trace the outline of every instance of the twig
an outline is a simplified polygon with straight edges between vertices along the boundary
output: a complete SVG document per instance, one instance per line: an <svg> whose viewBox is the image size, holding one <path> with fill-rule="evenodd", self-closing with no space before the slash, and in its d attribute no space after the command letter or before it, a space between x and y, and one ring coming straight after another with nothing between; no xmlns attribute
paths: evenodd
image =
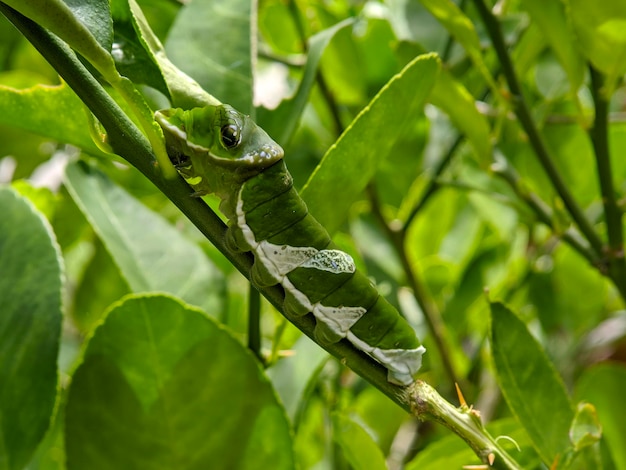
<svg viewBox="0 0 626 470"><path fill-rule="evenodd" d="M590 246L586 239L583 238L577 230L571 227L560 233L557 225L554 219L552 211L539 196L523 187L520 181L520 178L512 167L505 160L492 165L492 169L496 175L500 176L513 190L519 198L527 204L541 222L552 229L555 234L559 236L590 262L594 266L600 267L601 259Z"/></svg>
<svg viewBox="0 0 626 470"><path fill-rule="evenodd" d="M511 60L497 19L485 4L483 0L473 0L477 10L485 25L499 60L511 94L514 111L527 135L530 143L541 164L572 218L597 254L602 256L604 249L602 241L572 195L553 162L546 146L535 124L525 99Z"/></svg>
<svg viewBox="0 0 626 470"><path fill-rule="evenodd" d="M622 222L622 214L618 206L613 182L608 139L608 100L603 96L602 89L604 80L600 72L590 66L591 85L595 108L595 116L593 125L590 130L590 134L593 145L606 222L609 246L607 254L608 258L610 275L626 301L626 264L624 258L624 246Z"/></svg>
<svg viewBox="0 0 626 470"><path fill-rule="evenodd" d="M298 69L302 69L306 64L306 60L305 55L301 54L295 54L287 56L278 54L273 51L270 47L265 44L259 44L258 49L258 56L266 59L270 61L280 63L290 68Z"/></svg>
<svg viewBox="0 0 626 470"><path fill-rule="evenodd" d="M263 365L266 362L261 353L261 340L260 317L260 307L261 309L260 295L259 291L250 283L248 301L248 347Z"/></svg>
<svg viewBox="0 0 626 470"><path fill-rule="evenodd" d="M414 219L434 194L440 186L439 181L439 177L450 162L454 154L463 140L464 140L464 136L459 134L446 153L438 162L428 183L420 199L406 219L404 223L405 230L411 225Z"/></svg>
<svg viewBox="0 0 626 470"><path fill-rule="evenodd" d="M456 408L441 398L431 386L424 382L418 380L410 388L413 395L418 416L427 416L452 430L470 446L483 462L489 464L489 468L512 469L521 469L517 462L509 456L507 452L503 450L496 440L486 431L482 424L479 412L466 405Z"/></svg>

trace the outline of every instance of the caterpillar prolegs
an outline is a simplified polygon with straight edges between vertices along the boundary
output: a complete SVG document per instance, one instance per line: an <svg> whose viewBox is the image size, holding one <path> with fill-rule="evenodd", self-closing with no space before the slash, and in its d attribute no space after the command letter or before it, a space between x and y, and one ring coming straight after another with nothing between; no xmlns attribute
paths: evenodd
<svg viewBox="0 0 626 470"><path fill-rule="evenodd" d="M412 328L393 306L382 297L366 276L357 270L352 258L333 244L327 231L309 214L305 204L294 188L292 178L283 161L283 150L251 119L226 104L185 110L173 109L157 111L156 118L165 133L169 156L180 173L199 195L215 193L221 198L220 209L229 220L227 240L232 249L252 252L255 260L251 274L254 282L261 287L280 284L286 293L284 309L293 315L314 314L316 321L315 336L319 342L329 344L344 338L387 368L389 382L408 386L420 367L425 349L419 342Z"/></svg>

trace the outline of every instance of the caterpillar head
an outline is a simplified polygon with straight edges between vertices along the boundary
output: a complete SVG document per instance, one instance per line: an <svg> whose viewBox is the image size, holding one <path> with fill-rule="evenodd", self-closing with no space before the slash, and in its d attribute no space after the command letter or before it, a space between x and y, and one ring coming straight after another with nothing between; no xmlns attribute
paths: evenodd
<svg viewBox="0 0 626 470"><path fill-rule="evenodd" d="M194 108L190 110L172 109L157 111L156 119L163 129L171 156L176 166L191 164L194 172L202 172L216 166L243 175L258 173L283 158L283 150L275 141L248 116L227 105Z"/></svg>

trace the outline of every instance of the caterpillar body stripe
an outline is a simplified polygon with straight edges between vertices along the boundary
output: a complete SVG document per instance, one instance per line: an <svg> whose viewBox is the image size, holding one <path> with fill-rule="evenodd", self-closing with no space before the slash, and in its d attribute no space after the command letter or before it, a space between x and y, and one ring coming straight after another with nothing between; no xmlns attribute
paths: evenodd
<svg viewBox="0 0 626 470"><path fill-rule="evenodd" d="M282 148L248 117L228 105L197 107L191 110L171 109L157 111L156 119L164 131L169 156L179 172L194 189L197 196L215 193L221 198L220 209L229 220L227 243L235 250L252 252L255 258L251 274L254 283L262 287L280 284L285 290L284 309L292 315L314 314L316 320L315 337L322 344L334 343L344 338L387 368L389 381L399 385L410 385L420 367L425 349L418 340L413 329L397 310L382 297L366 276L356 269L353 259L335 246L326 230L310 215L304 202L293 187L293 180L284 163Z"/></svg>

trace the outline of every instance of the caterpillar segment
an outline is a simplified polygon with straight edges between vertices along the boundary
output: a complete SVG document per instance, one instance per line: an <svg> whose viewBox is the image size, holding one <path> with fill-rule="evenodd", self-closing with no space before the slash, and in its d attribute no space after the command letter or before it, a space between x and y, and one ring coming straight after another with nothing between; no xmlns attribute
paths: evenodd
<svg viewBox="0 0 626 470"><path fill-rule="evenodd" d="M293 187L293 181L283 161L283 150L249 118L226 104L188 110L174 109L158 111L155 116L165 133L169 156L181 174L200 196L214 192L223 200L219 208L229 220L227 243L234 250L252 252L255 260L251 274L254 283L262 287L280 284L285 290L285 310L296 317L312 313L316 320L315 337L321 343L334 343L344 338L387 368L389 382L401 385L410 385L420 367L425 349L419 342L411 326L378 292L367 277L357 270L352 258L334 245L324 227L310 215L304 202Z"/></svg>

